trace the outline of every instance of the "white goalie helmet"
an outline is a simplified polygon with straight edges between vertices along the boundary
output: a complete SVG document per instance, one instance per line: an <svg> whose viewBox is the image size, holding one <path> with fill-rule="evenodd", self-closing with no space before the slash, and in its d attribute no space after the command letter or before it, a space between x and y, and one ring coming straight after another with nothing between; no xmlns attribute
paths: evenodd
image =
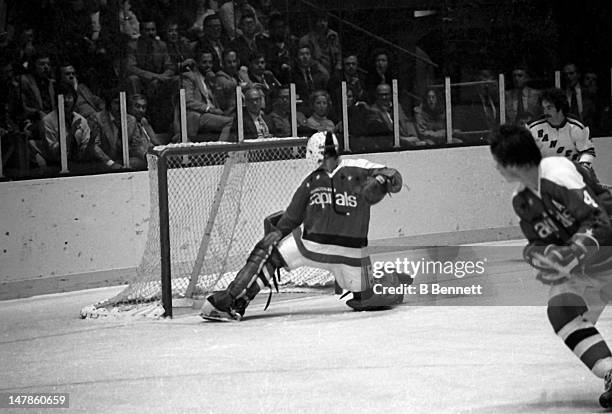
<svg viewBox="0 0 612 414"><path fill-rule="evenodd" d="M339 153L339 144L335 134L328 132L317 132L309 138L306 148L306 159L309 165L313 170L319 167L322 163L326 156L335 155L336 157Z"/></svg>

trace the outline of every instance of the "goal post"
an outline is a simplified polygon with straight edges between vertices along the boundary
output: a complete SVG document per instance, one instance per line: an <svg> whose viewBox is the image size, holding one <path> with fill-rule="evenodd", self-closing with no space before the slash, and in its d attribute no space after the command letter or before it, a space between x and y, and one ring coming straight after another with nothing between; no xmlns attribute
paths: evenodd
<svg viewBox="0 0 612 414"><path fill-rule="evenodd" d="M113 298L92 306L105 312L122 312L121 306L129 308L139 304L156 304L164 316L172 316L173 300L179 298L203 298L211 292L225 288L244 264L249 253L264 233L263 219L270 214L286 208L298 186L311 171L304 159L307 138L284 138L280 139L250 140L239 143L186 143L155 147L148 156L150 199L149 229L144 253L134 278L124 290ZM333 285L333 277L327 271L311 268L302 268L289 272L281 271L281 289L287 291L289 287L300 290Z"/></svg>

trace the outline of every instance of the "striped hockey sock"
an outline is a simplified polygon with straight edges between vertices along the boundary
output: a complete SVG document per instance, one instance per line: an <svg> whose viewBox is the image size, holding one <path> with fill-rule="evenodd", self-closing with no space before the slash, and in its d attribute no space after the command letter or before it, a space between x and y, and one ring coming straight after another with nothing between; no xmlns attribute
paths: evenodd
<svg viewBox="0 0 612 414"><path fill-rule="evenodd" d="M582 315L588 310L585 302L580 296L570 293L565 293L549 299L548 313L549 319L556 333L583 363L599 377L603 377L609 364L602 361L611 361L612 354L608 346L592 322L585 319Z"/></svg>

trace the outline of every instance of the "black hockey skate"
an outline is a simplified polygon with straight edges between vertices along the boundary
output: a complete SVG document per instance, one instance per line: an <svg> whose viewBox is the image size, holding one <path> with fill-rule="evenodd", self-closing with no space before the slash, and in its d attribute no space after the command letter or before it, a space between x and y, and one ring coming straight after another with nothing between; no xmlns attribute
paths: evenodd
<svg viewBox="0 0 612 414"><path fill-rule="evenodd" d="M604 408L608 408L612 407L612 370L607 372L604 378L604 392L600 396L599 401L600 405Z"/></svg>
<svg viewBox="0 0 612 414"><path fill-rule="evenodd" d="M208 320L228 322L237 322L241 320L244 314L246 306L246 303L241 307L242 300L233 301L225 291L223 292L217 292L207 298L201 308L200 315L203 319Z"/></svg>
<svg viewBox="0 0 612 414"><path fill-rule="evenodd" d="M396 293L392 294L388 293L374 293L372 286L369 289L363 292L359 292L353 293L354 298L347 301L346 305L357 311L368 311L385 310L402 303L404 297L403 293ZM381 279L379 283L384 287L400 287L401 283L400 280L396 274L393 274Z"/></svg>

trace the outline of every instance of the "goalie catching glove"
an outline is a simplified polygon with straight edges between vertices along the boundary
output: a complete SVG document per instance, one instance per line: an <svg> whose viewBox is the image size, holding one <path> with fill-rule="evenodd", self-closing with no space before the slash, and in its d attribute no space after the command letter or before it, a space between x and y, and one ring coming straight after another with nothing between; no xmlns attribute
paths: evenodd
<svg viewBox="0 0 612 414"><path fill-rule="evenodd" d="M373 205L381 201L387 193L396 193L400 191L402 186L402 178L397 170L389 168L386 168L379 170L372 176L368 177L362 189L362 195L368 204Z"/></svg>
<svg viewBox="0 0 612 414"><path fill-rule="evenodd" d="M599 249L599 245L596 239L587 234L580 233L574 235L568 245L561 246L552 244L547 246L537 245L527 245L523 252L524 257L528 263L538 270L537 279L545 284L553 285L562 283L568 280L575 274L582 273L583 268L590 258L594 256Z"/></svg>

